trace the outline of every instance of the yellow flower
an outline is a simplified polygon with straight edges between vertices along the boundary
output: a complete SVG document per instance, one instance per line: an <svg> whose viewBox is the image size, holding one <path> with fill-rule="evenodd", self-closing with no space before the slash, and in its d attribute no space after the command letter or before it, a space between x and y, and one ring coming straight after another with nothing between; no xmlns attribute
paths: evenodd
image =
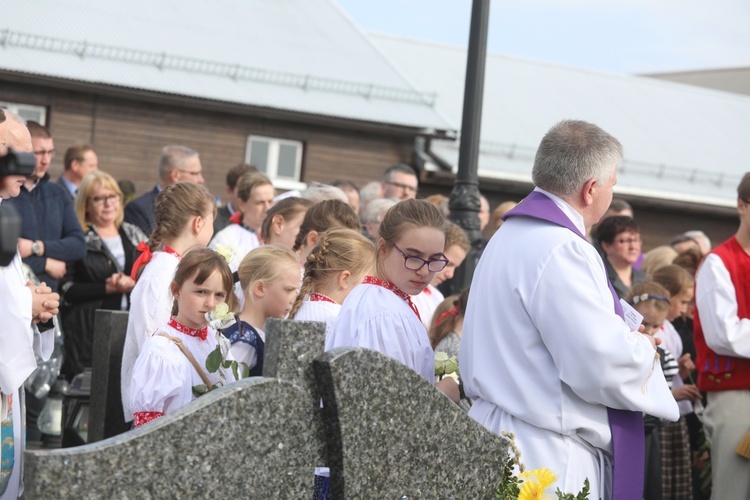
<svg viewBox="0 0 750 500"><path fill-rule="evenodd" d="M544 493L546 489L554 483L557 479L550 469L543 468L539 468L519 474L519 478L523 479L518 498L518 500L543 500L546 496Z"/></svg>

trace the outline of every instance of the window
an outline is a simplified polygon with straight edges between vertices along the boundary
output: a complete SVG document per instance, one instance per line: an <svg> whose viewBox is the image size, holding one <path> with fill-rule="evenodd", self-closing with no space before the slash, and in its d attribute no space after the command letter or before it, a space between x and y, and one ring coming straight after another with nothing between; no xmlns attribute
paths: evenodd
<svg viewBox="0 0 750 500"><path fill-rule="evenodd" d="M0 108L4 108L26 120L35 121L43 125L46 125L46 111L47 113L46 107L27 104L6 102L0 101Z"/></svg>
<svg viewBox="0 0 750 500"><path fill-rule="evenodd" d="M245 162L256 167L272 179L276 187L292 189L296 189L300 187L301 166L303 146L302 142L258 136L248 136Z"/></svg>

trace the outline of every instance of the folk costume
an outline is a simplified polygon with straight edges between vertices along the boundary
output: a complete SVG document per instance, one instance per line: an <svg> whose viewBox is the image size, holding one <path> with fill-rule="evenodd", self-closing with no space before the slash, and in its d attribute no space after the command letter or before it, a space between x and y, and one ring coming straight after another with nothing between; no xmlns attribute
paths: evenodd
<svg viewBox="0 0 750 500"><path fill-rule="evenodd" d="M330 337L326 339L326 351L339 347L363 347L378 351L402 363L422 376L432 384L434 383L434 353L425 329L408 295L390 283L372 276L367 276L363 283L353 289L342 306Z"/></svg>
<svg viewBox="0 0 750 500"><path fill-rule="evenodd" d="M333 326L342 306L329 297L319 293L311 293L303 302L295 315L294 320L301 321L316 321L326 323L325 332L326 340L330 337L333 331Z"/></svg>
<svg viewBox="0 0 750 500"><path fill-rule="evenodd" d="M187 349L212 385L216 384L220 378L218 373L208 373L205 368L206 358L217 346L216 332L207 326L200 329L191 328L181 324L174 318L170 318L167 323L160 328L145 343L133 369L130 397L130 407L134 414L134 425L137 427L163 415L171 413L195 399L193 387L208 384L186 354L179 348L174 339L178 340Z"/></svg>
<svg viewBox="0 0 750 500"><path fill-rule="evenodd" d="M735 235L708 254L700 266L696 275L696 307L694 321L699 390L708 392L703 424L711 441L712 479L712 497L731 500L750 498L750 461L734 452L737 446L750 431L750 256L739 243Z"/></svg>
<svg viewBox="0 0 750 500"><path fill-rule="evenodd" d="M665 380L653 346L643 334L631 331L621 319L622 307L607 279L602 259L585 238L584 218L561 198L537 188L522 203L506 214L501 236L491 239L475 272L464 323L459 363L466 395L475 400L469 415L494 433L514 432L526 468L548 467L560 476L555 485L565 492L578 493L587 477L591 484L591 498L639 499L642 495L645 452L642 412L675 421L679 411Z"/></svg>
<svg viewBox="0 0 750 500"><path fill-rule="evenodd" d="M133 421L133 413L130 406L130 386L133 375L133 368L136 361L146 340L161 326L169 320L174 300L171 292L170 285L174 278L175 272L181 258L180 254L166 246L163 251L155 251L144 269L130 295L130 310L126 335L123 351L121 374L121 393L125 422ZM138 262L133 266L137 270Z"/></svg>
<svg viewBox="0 0 750 500"><path fill-rule="evenodd" d="M235 315L236 323L223 330L223 335L230 340L231 345L228 358L241 363L245 363L249 369L249 376L262 376L264 355L265 339L265 331L255 328Z"/></svg>

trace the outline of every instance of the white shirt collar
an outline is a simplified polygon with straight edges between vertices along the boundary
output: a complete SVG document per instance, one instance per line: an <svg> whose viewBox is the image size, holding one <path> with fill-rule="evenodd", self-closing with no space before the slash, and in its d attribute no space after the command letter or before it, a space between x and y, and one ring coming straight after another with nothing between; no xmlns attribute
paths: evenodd
<svg viewBox="0 0 750 500"><path fill-rule="evenodd" d="M558 196L537 187L533 190L539 192L549 197L563 212L579 230L584 236L586 232L583 216L570 205Z"/></svg>

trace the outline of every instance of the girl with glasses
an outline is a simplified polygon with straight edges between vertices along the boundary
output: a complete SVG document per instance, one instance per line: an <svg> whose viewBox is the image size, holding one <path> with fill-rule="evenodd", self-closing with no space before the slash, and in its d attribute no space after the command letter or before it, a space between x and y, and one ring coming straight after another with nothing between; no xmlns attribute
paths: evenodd
<svg viewBox="0 0 750 500"><path fill-rule="evenodd" d="M399 361L418 373L431 383L434 382L434 354L427 332L411 299L412 295L419 294L448 263L444 254L446 221L438 209L425 200L408 199L397 203L385 215L379 229L380 236L376 244L375 273L364 278L363 284L357 286L344 301L330 336L326 340L326 351L338 347L363 347L376 350ZM447 378L435 385L458 403L458 386L453 379Z"/></svg>

